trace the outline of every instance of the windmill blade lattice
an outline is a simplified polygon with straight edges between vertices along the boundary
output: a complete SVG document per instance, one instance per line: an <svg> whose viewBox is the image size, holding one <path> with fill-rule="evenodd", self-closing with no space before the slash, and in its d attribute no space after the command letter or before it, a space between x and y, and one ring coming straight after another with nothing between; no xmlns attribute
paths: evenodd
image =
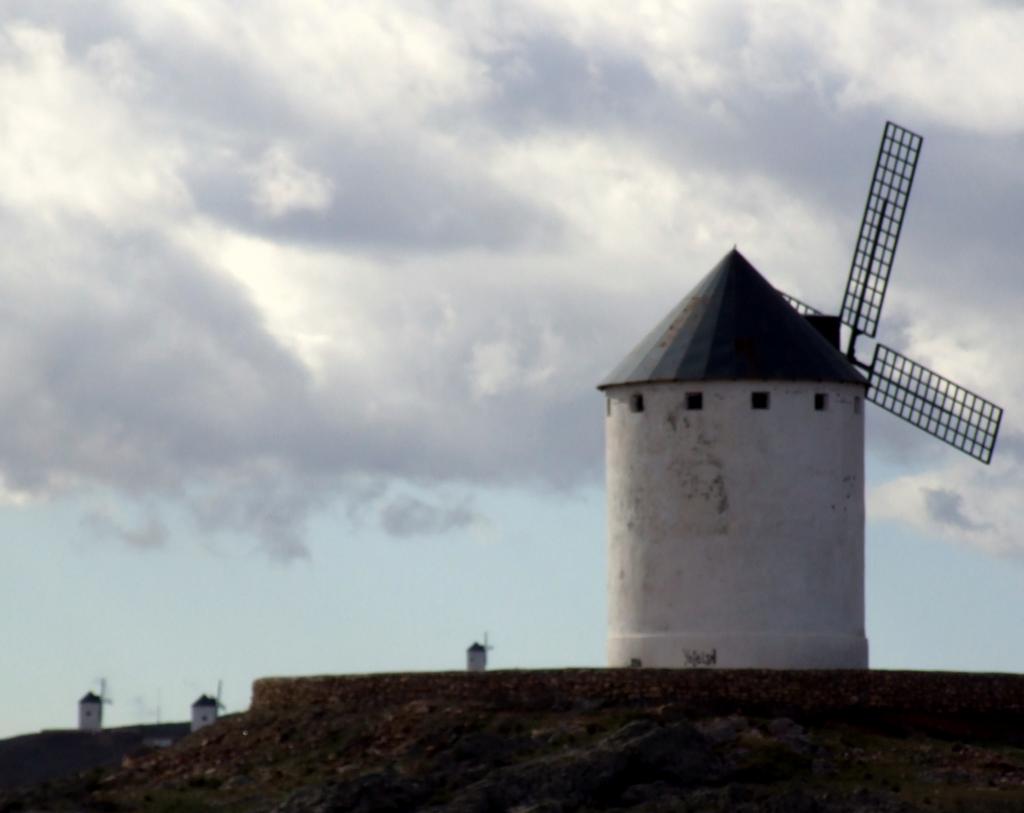
<svg viewBox="0 0 1024 813"><path fill-rule="evenodd" d="M855 333L875 337L879 317L923 139L919 135L888 121L883 133L870 190L858 236L840 316L843 323L852 328Z"/></svg>
<svg viewBox="0 0 1024 813"><path fill-rule="evenodd" d="M868 400L986 464L990 462L1003 412L1002 408L971 392L896 351L879 343L875 347L867 396Z"/></svg>
<svg viewBox="0 0 1024 813"><path fill-rule="evenodd" d="M797 312L804 316L811 315L821 315L821 311L784 292L778 291L783 297Z"/></svg>

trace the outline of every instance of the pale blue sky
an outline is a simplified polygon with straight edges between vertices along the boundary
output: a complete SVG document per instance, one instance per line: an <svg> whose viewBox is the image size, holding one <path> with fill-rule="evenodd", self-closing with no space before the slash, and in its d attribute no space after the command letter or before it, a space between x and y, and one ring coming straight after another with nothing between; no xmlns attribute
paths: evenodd
<svg viewBox="0 0 1024 813"><path fill-rule="evenodd" d="M838 307L883 123L890 118L926 137L878 338L1007 408L996 460L986 468L887 415L868 418L868 628L874 666L1022 671L1023 560L1017 520L1023 447L1016 417L1024 387L1021 273L1024 105L1008 77L1024 73L1024 12L1004 3L906 4L781 2L597 3L564 0L359 2L176 0L149 3L0 0L0 384L0 603L2 735L74 724L77 698L109 679L109 724L185 717L189 703L223 678L228 709L245 708L253 678L270 675L463 667L465 646L488 630L495 668L602 664L604 641L603 405L594 385L734 244L777 286L826 311Z"/></svg>
<svg viewBox="0 0 1024 813"><path fill-rule="evenodd" d="M4 633L16 658L3 673L5 691L20 702L5 704L2 735L74 725L77 698L106 675L115 703L105 711L111 725L155 720L158 699L165 719L185 719L190 702L223 678L229 711L247 707L251 682L259 676L463 668L466 645L489 630L495 649L489 654L494 668L603 665L605 628L603 493L595 489L565 501L493 494L484 504L501 530L487 541L464 533L411 541L391 539L370 528L353 535L340 523L324 519L310 534L313 559L282 565L243 551L213 554L194 544L139 554L80 542L73 511L24 512L3 519L11 533L47 537L49 545L17 545L0 581L5 600L18 609ZM867 551L867 618L873 667L959 670L1024 672L1019 620L1024 616L1024 569L1018 560L997 558L915 533L889 521L869 525Z"/></svg>

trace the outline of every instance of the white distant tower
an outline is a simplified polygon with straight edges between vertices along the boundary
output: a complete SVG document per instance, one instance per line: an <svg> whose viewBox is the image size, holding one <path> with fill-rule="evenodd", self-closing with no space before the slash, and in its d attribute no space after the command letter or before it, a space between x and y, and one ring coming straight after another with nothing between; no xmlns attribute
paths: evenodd
<svg viewBox="0 0 1024 813"><path fill-rule="evenodd" d="M79 700L78 707L78 729L84 731L98 731L102 729L102 707L103 705L101 697L90 691Z"/></svg>
<svg viewBox="0 0 1024 813"><path fill-rule="evenodd" d="M735 249L724 258L600 385L607 399L606 419L609 597L608 663L612 666L677 667L865 668L869 659L864 627L864 378L823 334L797 312Z"/></svg>
<svg viewBox="0 0 1024 813"><path fill-rule="evenodd" d="M203 694L191 705L191 732L197 731L216 722L218 718L218 712L225 707L221 701L222 682L218 681L216 698Z"/></svg>
<svg viewBox="0 0 1024 813"><path fill-rule="evenodd" d="M475 641L467 650L467 671L474 672L482 672L486 670L487 664L487 653L492 647L488 643L487 633L485 633L483 645Z"/></svg>
<svg viewBox="0 0 1024 813"><path fill-rule="evenodd" d="M106 678L100 680L101 694L97 695L90 691L80 699L78 710L78 729L85 731L98 731L102 729L103 705L113 702L107 695Z"/></svg>
<svg viewBox="0 0 1024 813"><path fill-rule="evenodd" d="M216 699L203 693L191 706L191 731L194 732L217 721L217 703Z"/></svg>

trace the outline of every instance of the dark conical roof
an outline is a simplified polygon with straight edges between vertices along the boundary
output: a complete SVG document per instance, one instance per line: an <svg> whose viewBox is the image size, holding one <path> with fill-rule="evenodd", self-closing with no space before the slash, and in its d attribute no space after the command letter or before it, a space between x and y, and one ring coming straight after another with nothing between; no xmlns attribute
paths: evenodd
<svg viewBox="0 0 1024 813"><path fill-rule="evenodd" d="M192 704L192 708L199 707L217 707L218 703L216 699L207 695L203 694Z"/></svg>
<svg viewBox="0 0 1024 813"><path fill-rule="evenodd" d="M94 703L98 704L102 703L102 699L91 691L90 691L80 699L79 703Z"/></svg>
<svg viewBox="0 0 1024 813"><path fill-rule="evenodd" d="M674 308L600 384L599 388L632 383L744 379L867 383L863 376L806 319L795 311L783 297L735 248L720 261L688 295Z"/></svg>

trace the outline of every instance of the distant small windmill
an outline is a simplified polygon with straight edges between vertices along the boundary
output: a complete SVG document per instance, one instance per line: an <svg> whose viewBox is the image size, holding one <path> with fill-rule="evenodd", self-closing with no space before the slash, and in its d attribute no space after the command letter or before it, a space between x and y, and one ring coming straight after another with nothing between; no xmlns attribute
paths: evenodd
<svg viewBox="0 0 1024 813"><path fill-rule="evenodd" d="M485 632L483 639L483 645L475 641L467 650L467 671L474 672L481 672L486 670L487 664L487 653L494 647L488 643L488 633Z"/></svg>
<svg viewBox="0 0 1024 813"><path fill-rule="evenodd" d="M222 681L218 680L216 697L211 697L203 693L191 706L191 731L193 732L212 724L218 719L218 712L225 708L221 700L222 690Z"/></svg>
<svg viewBox="0 0 1024 813"><path fill-rule="evenodd" d="M103 705L113 703L112 699L107 696L107 683L105 678L100 678L100 692L98 696L91 691L82 697L79 702L78 726L79 730L88 731L98 731L102 729Z"/></svg>

